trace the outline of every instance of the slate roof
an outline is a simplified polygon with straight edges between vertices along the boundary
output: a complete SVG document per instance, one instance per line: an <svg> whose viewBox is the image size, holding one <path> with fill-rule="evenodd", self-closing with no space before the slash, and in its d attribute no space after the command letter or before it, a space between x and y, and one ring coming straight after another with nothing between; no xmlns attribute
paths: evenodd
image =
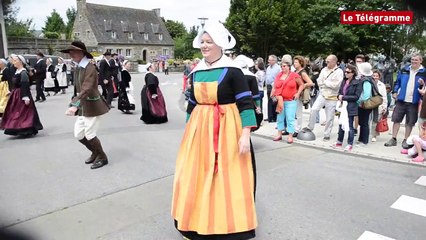
<svg viewBox="0 0 426 240"><path fill-rule="evenodd" d="M164 23L160 17L158 17L154 11L103 5L86 3L87 17L93 32L99 44L144 44L167 45L174 45L172 38L168 32ZM112 35L111 31L116 31L116 38L114 39L110 36ZM148 33L150 39L146 40L144 39L144 33ZM133 33L133 39L129 39L128 32ZM159 41L158 33L162 33L163 39Z"/></svg>

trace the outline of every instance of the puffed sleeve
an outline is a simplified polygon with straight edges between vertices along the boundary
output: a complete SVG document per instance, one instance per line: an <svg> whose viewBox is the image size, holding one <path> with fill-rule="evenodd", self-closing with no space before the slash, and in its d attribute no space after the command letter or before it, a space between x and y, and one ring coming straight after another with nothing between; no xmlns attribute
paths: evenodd
<svg viewBox="0 0 426 240"><path fill-rule="evenodd" d="M235 100L240 113L240 115L242 122L242 127L257 127L255 115L253 100L251 92L249 88L249 84L245 81L243 73L240 69L232 68L231 75L232 73L231 80L231 85L233 89L235 96Z"/></svg>

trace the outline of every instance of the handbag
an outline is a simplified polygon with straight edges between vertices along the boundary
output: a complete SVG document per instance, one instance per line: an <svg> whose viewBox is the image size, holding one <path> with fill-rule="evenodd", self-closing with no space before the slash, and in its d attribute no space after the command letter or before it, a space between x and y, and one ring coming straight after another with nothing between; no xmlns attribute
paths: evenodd
<svg viewBox="0 0 426 240"><path fill-rule="evenodd" d="M387 119L387 116L385 115L383 115L381 119L378 122L376 127L376 131L379 132L385 132L389 130Z"/></svg>
<svg viewBox="0 0 426 240"><path fill-rule="evenodd" d="M374 84L370 81L369 81L372 86L372 96L368 99L364 101L361 105L362 108L367 109L372 109L376 108L382 104L383 102L383 98L378 91L378 90L375 84Z"/></svg>
<svg viewBox="0 0 426 240"><path fill-rule="evenodd" d="M310 101L311 97L310 88L306 88L308 89L304 89L301 94L301 99L300 99L303 104L303 105L307 105Z"/></svg>

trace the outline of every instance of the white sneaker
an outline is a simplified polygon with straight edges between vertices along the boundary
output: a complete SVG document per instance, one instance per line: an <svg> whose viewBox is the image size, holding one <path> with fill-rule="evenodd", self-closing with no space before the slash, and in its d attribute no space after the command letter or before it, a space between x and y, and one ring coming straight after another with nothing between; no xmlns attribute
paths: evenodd
<svg viewBox="0 0 426 240"><path fill-rule="evenodd" d="M352 150L353 146L351 145L347 145L344 149L345 152L350 152Z"/></svg>
<svg viewBox="0 0 426 240"><path fill-rule="evenodd" d="M371 142L376 142L377 141L375 137L374 136L371 140Z"/></svg>

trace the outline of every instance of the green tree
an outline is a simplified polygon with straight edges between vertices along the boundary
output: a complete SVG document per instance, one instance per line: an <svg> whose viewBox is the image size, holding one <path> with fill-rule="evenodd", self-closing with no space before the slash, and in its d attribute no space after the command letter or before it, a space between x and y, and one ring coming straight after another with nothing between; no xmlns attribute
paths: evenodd
<svg viewBox="0 0 426 240"><path fill-rule="evenodd" d="M165 23L167 29L173 39L179 38L180 37L184 37L187 33L187 31L183 23L181 22L170 20L164 20L164 17L163 20Z"/></svg>
<svg viewBox="0 0 426 240"><path fill-rule="evenodd" d="M77 12L75 8L73 7L71 7L67 9L66 13L67 19L67 23L65 28L66 38L67 40L72 39L73 33L73 29L74 21L76 17Z"/></svg>
<svg viewBox="0 0 426 240"><path fill-rule="evenodd" d="M248 12L246 12L247 6L248 5L246 0L231 0L230 8L230 12L226 20L225 25L231 33L236 39L236 44L235 48L241 51L253 51L253 47L251 45L247 35L247 30L249 26L248 23Z"/></svg>
<svg viewBox="0 0 426 240"><path fill-rule="evenodd" d="M367 1L337 0L333 1L325 0L288 0L284 1L270 0L231 0L230 12L225 24L237 40L236 48L243 53L266 57L269 54L274 53L279 56L284 53L308 55L313 56L333 53L344 58L352 57L359 53L380 53L384 54L392 52L397 55L414 48L421 50L425 49L426 41L422 35L426 24L424 17L415 16L415 24L402 26L396 25L381 25L377 24L355 25L345 25L340 23L340 10L354 11L407 10L402 1L396 0L371 0Z"/></svg>
<svg viewBox="0 0 426 240"><path fill-rule="evenodd" d="M178 37L175 40L175 56L176 58L187 59L193 59L194 57L198 57L197 53L199 53L199 49L194 49L192 45L193 39L197 36L198 32L198 27L192 26L189 31L189 32L185 33L185 35Z"/></svg>
<svg viewBox="0 0 426 240"><path fill-rule="evenodd" d="M17 21L17 20L13 18L8 20L8 22L6 26L6 35L12 37L33 37L33 33L32 35L33 30L29 30L33 28L32 19L28 19L25 21Z"/></svg>
<svg viewBox="0 0 426 240"><path fill-rule="evenodd" d="M42 32L46 35L46 33L53 32L54 32L58 33L58 37L60 34L65 32L66 27L62 18L56 11L55 8L49 17L48 15L46 22L45 20L45 27L42 28Z"/></svg>
<svg viewBox="0 0 426 240"><path fill-rule="evenodd" d="M20 37L32 37L32 32L34 32L30 29L33 28L32 19L28 19L24 21L18 21L15 16L16 16L19 11L19 8L14 7L16 0L2 0L2 4L4 17L5 21L5 27L7 36Z"/></svg>

